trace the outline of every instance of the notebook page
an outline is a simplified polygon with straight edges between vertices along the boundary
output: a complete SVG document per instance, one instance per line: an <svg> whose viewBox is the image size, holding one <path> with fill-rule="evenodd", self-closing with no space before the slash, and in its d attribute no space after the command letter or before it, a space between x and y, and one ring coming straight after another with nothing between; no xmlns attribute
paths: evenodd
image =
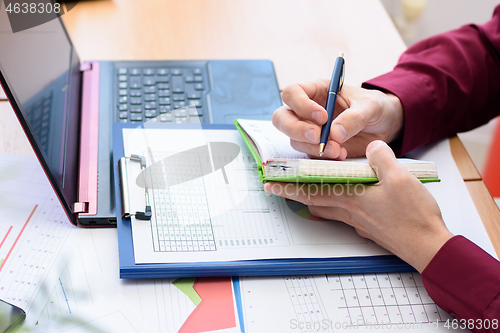
<svg viewBox="0 0 500 333"><path fill-rule="evenodd" d="M251 120L239 119L238 122L240 125L253 140L255 144L256 144L263 162L274 159L308 159L307 154L297 151L290 146L290 138L275 128L271 121L267 121Z"/></svg>
<svg viewBox="0 0 500 333"><path fill-rule="evenodd" d="M268 160L277 159L309 159L307 154L297 151L291 147L289 137L275 128L271 121L254 120L242 119L238 119L238 123L253 140L258 149L263 162ZM399 163L430 163L427 161L422 161L414 159L404 158L398 158ZM344 160L347 162L368 163L368 160L364 157L358 157L356 158L348 158Z"/></svg>

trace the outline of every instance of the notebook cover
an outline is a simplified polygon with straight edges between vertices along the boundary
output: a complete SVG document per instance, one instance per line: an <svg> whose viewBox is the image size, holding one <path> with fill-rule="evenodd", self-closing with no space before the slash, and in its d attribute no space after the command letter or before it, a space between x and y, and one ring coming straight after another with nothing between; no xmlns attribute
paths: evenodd
<svg viewBox="0 0 500 333"><path fill-rule="evenodd" d="M251 143L249 137L238 122L238 119L235 119L233 122L236 128L240 134L250 152L254 159L257 165L259 176L261 183L266 184L263 164L258 154Z"/></svg>

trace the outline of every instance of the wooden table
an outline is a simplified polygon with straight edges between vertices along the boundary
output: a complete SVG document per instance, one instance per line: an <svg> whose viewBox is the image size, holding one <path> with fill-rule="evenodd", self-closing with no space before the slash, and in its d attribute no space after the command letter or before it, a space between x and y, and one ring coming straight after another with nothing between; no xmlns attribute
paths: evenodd
<svg viewBox="0 0 500 333"><path fill-rule="evenodd" d="M355 6L349 1L317 0L207 0L116 0L112 1L81 1L72 11L62 16L81 60L111 60L240 59L269 59L274 62L280 87L290 84L321 77L330 77L334 62L340 51L345 52L346 64L346 84L357 85L370 78L391 70L406 46L380 2L371 0L357 1Z"/></svg>
<svg viewBox="0 0 500 333"><path fill-rule="evenodd" d="M359 85L366 80L391 70L406 47L380 2L371 0L357 0L355 6L349 1L317 0L256 0L252 1L236 0L150 0L144 1L123 0L83 1L62 17L81 60L147 60L204 59L269 59L274 62L280 87L316 78L329 78L334 60L340 51L345 52L346 64L346 84ZM500 256L500 211L491 197L478 172L457 136L450 139L453 155L460 170L498 255ZM7 103L0 102L0 113L5 119L0 125L0 150L27 155L33 154Z"/></svg>

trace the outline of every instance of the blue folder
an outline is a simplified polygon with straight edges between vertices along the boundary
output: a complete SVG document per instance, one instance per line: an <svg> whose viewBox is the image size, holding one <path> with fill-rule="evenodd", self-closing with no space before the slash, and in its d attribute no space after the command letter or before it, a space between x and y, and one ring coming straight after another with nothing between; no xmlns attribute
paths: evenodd
<svg viewBox="0 0 500 333"><path fill-rule="evenodd" d="M116 205L118 239L119 251L120 278L126 279L149 278L155 278L217 276L255 276L278 275L327 274L358 273L393 272L416 271L412 267L394 255L357 257L329 258L247 260L224 262L159 263L155 264L135 264L131 221L127 219L122 219L122 208L118 167L118 160L124 156L124 150L122 128L146 128L177 129L199 129L201 125L185 124L130 124L114 123L113 128L113 164ZM233 130L237 129L231 124L224 125L208 124L202 124L202 128L207 130L222 129Z"/></svg>

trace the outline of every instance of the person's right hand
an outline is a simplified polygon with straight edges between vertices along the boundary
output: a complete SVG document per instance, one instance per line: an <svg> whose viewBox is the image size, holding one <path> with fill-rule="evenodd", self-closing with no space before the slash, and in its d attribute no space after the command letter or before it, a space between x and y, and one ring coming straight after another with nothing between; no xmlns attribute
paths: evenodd
<svg viewBox="0 0 500 333"><path fill-rule="evenodd" d="M338 95L335 108L334 119L331 126L330 136L323 157L342 160L348 157L355 157L364 156L367 145L374 140L381 140L389 143L394 140L402 133L403 123L403 110L399 98L392 94L387 94L380 91L347 86L344 86ZM290 137L292 147L313 157L319 157L319 146L321 127L327 120L328 116L325 107L329 84L329 80L318 80L289 86L282 91L282 99L286 105L276 110L273 115L273 123L276 128Z"/></svg>

